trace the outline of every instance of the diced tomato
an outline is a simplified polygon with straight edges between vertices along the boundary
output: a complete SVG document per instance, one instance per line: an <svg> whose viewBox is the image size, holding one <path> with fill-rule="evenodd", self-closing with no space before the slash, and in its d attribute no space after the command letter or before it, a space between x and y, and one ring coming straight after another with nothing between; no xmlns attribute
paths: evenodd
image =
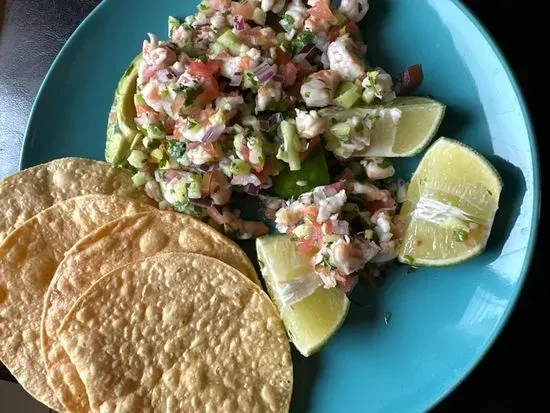
<svg viewBox="0 0 550 413"><path fill-rule="evenodd" d="M243 56L245 57L241 57L239 61L238 68L241 73L250 68L253 66L253 62L252 58L248 56Z"/></svg>
<svg viewBox="0 0 550 413"><path fill-rule="evenodd" d="M382 209L387 208L391 208L395 207L395 201L390 197L389 197L382 200L378 200L369 202L366 204L366 208L369 212L374 213L379 210Z"/></svg>
<svg viewBox="0 0 550 413"><path fill-rule="evenodd" d="M317 251L316 247L311 241L307 240L298 240L296 244L296 249L298 253L303 254L312 254Z"/></svg>
<svg viewBox="0 0 550 413"><path fill-rule="evenodd" d="M261 46L264 48L268 48L273 47L277 45L276 34L274 30L269 27L264 27L258 26L248 29L242 30L237 33L238 38L243 41L252 46Z"/></svg>
<svg viewBox="0 0 550 413"><path fill-rule="evenodd" d="M322 229L325 235L332 235L334 232L334 221L332 220L327 220L329 221L325 221L322 225Z"/></svg>
<svg viewBox="0 0 550 413"><path fill-rule="evenodd" d="M337 191L338 192L345 188L345 184L342 182L336 182L327 186L330 187Z"/></svg>
<svg viewBox="0 0 550 413"><path fill-rule="evenodd" d="M229 9L231 6L231 0L210 0L210 3L213 8L220 11Z"/></svg>
<svg viewBox="0 0 550 413"><path fill-rule="evenodd" d="M269 233L268 227L264 223L257 221L242 221L242 233L247 234L252 238L256 238Z"/></svg>
<svg viewBox="0 0 550 413"><path fill-rule="evenodd" d="M174 119L170 118L169 118L165 121L164 126L164 127L166 134L171 135L174 133L175 126L176 122Z"/></svg>
<svg viewBox="0 0 550 413"><path fill-rule="evenodd" d="M254 10L255 9L255 5L251 2L242 3L233 1L231 4L231 13L234 17L239 15L243 17L244 19L248 20L252 19Z"/></svg>
<svg viewBox="0 0 550 413"><path fill-rule="evenodd" d="M280 48L280 47L276 49L276 57L275 62L277 66L281 66L292 61L292 56L284 51Z"/></svg>
<svg viewBox="0 0 550 413"><path fill-rule="evenodd" d="M351 34L353 34L359 32L359 28L356 23L352 21L348 21L344 26L345 27L347 32Z"/></svg>
<svg viewBox="0 0 550 413"><path fill-rule="evenodd" d="M422 65L417 64L407 68L403 73L399 75L395 83L395 90L398 95L406 95L412 93L416 87L420 85L423 79L423 74Z"/></svg>
<svg viewBox="0 0 550 413"><path fill-rule="evenodd" d="M315 221L317 217L319 211L317 206L313 205L308 205L304 210L303 214L304 218L307 218L311 220L311 221Z"/></svg>
<svg viewBox="0 0 550 413"><path fill-rule="evenodd" d="M154 111L151 107L146 104L144 104L136 106L136 113L138 117L144 113L154 113Z"/></svg>
<svg viewBox="0 0 550 413"><path fill-rule="evenodd" d="M294 84L296 81L298 70L297 66L292 63L293 62L289 62L279 67L280 67L281 74L284 78L284 85L287 86Z"/></svg>
<svg viewBox="0 0 550 413"><path fill-rule="evenodd" d="M321 20L328 21L333 21L337 20L331 10L329 0L309 0L307 4L313 5L308 11L310 15L315 17Z"/></svg>
<svg viewBox="0 0 550 413"><path fill-rule="evenodd" d="M348 293L353 290L353 289L356 285L358 281L358 277L357 275L353 276L349 275L350 276L341 275L338 273L336 273L335 278L337 282L339 287L346 293Z"/></svg>
<svg viewBox="0 0 550 413"><path fill-rule="evenodd" d="M313 244L319 249L323 248L324 240L324 235L322 231L321 225L315 222L313 226L312 231L310 238Z"/></svg>
<svg viewBox="0 0 550 413"><path fill-rule="evenodd" d="M355 179L355 173L349 168L344 168L344 170L337 176L335 180L340 181L350 181Z"/></svg>
<svg viewBox="0 0 550 413"><path fill-rule="evenodd" d="M208 143L202 145L205 151L210 154L213 158L217 158L216 159L221 157L221 154L217 147L212 143Z"/></svg>
<svg viewBox="0 0 550 413"><path fill-rule="evenodd" d="M243 145L241 152L245 161L247 161L249 160L250 152L249 148L245 145Z"/></svg>
<svg viewBox="0 0 550 413"><path fill-rule="evenodd" d="M206 78L210 77L216 74L220 69L222 62L216 59L212 59L205 63L198 61L191 61L188 66L189 73L195 76L200 76Z"/></svg>
<svg viewBox="0 0 550 413"><path fill-rule="evenodd" d="M202 85L203 91L197 98L198 102L202 107L214 101L220 94L218 84L215 78L211 77L212 78L204 78L204 81Z"/></svg>
<svg viewBox="0 0 550 413"><path fill-rule="evenodd" d="M277 162L270 159L264 163L262 173L267 176L272 175L273 175L277 172L279 172L281 168L281 164Z"/></svg>
<svg viewBox="0 0 550 413"><path fill-rule="evenodd" d="M332 26L327 33L327 37L330 43L336 40L340 35L340 29L342 29L338 26Z"/></svg>

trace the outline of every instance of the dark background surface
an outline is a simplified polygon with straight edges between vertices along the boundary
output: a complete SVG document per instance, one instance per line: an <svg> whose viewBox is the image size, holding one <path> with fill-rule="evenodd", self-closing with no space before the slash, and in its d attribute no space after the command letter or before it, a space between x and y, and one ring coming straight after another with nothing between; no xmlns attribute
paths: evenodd
<svg viewBox="0 0 550 413"><path fill-rule="evenodd" d="M514 412L547 411L550 390L548 374L550 341L548 337L549 291L548 277L543 268L544 245L540 236L538 248L521 296L509 322L492 348L471 375L447 398L433 412ZM24 132L32 103L46 72L65 41L86 15L98 4L100 0L0 0L0 178L16 171ZM485 25L498 43L516 74L530 108L535 125L542 165L545 161L544 153L547 128L542 122L543 93L547 93L550 75L543 59L547 59L548 36L543 19L545 9L536 5L546 2L494 0L463 0ZM10 379L9 374L0 365L0 378ZM542 213L541 234L546 222ZM546 96L546 107L549 100Z"/></svg>

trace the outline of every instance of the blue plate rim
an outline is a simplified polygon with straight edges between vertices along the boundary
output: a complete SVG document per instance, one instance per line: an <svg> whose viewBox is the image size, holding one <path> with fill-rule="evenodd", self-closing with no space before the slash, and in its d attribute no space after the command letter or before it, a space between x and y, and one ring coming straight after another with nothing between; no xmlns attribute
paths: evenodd
<svg viewBox="0 0 550 413"><path fill-rule="evenodd" d="M500 48L490 32L472 10L460 0L450 0L471 22L487 41L502 66L518 100L529 137L529 145L533 175L533 208L531 217L532 223L530 230L526 256L521 271L518 287L513 293L500 321L487 339L487 344L479 356L465 367L464 373L456 382L431 400L427 400L423 411L428 411L436 406L456 389L475 369L485 357L508 322L523 288L532 263L538 236L540 222L541 198L540 168L537 141L532 118L521 87L514 72ZM30 151L30 132L34 125L37 110L41 102L43 93L46 86L65 50L76 41L80 31L112 0L102 0L77 27L62 47L53 61L43 80L32 105L24 135L23 142L20 153L18 167L21 171L25 162L26 152Z"/></svg>

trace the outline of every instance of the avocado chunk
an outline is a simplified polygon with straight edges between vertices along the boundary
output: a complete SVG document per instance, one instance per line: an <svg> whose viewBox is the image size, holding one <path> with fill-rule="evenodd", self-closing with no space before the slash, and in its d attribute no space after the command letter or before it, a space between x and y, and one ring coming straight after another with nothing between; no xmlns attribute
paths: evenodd
<svg viewBox="0 0 550 413"><path fill-rule="evenodd" d="M283 169L278 175L273 177L273 184L272 191L277 196L286 199L295 198L304 193L310 191L315 187L330 184L330 179L329 172L323 147L320 145L313 150L306 160L302 162L300 171L292 171L288 168Z"/></svg>
<svg viewBox="0 0 550 413"><path fill-rule="evenodd" d="M120 80L116 91L117 113L118 124L121 130L124 135L133 137L137 131L135 123L136 111L134 103L134 96L136 92L139 63L141 60L141 53L133 59Z"/></svg>
<svg viewBox="0 0 550 413"><path fill-rule="evenodd" d="M115 164L121 164L126 160L132 143L135 138L138 131L134 120L136 116L136 109L134 103L134 98L137 88L137 81L139 64L141 60L141 53L134 58L125 71L120 80L117 87L114 98L113 107L117 117L116 124L108 126L106 139L105 156L106 161Z"/></svg>
<svg viewBox="0 0 550 413"><path fill-rule="evenodd" d="M107 138L105 152L105 158L107 162L114 164L119 164L123 163L126 159L128 155L130 148L130 140L125 136L121 132L120 128L116 125L111 125L107 131Z"/></svg>

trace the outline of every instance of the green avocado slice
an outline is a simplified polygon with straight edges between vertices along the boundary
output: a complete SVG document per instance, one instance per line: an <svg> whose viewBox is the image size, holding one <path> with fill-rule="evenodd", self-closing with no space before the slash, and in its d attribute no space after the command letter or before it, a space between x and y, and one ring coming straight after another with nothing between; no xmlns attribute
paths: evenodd
<svg viewBox="0 0 550 413"><path fill-rule="evenodd" d="M137 89L137 81L139 64L142 58L141 53L134 58L125 71L119 82L115 93L113 105L116 113L117 123L114 125L109 125L107 129L105 155L105 159L109 162L115 164L123 163L126 159L132 142L138 131L134 119L136 116L136 111L133 99Z"/></svg>

